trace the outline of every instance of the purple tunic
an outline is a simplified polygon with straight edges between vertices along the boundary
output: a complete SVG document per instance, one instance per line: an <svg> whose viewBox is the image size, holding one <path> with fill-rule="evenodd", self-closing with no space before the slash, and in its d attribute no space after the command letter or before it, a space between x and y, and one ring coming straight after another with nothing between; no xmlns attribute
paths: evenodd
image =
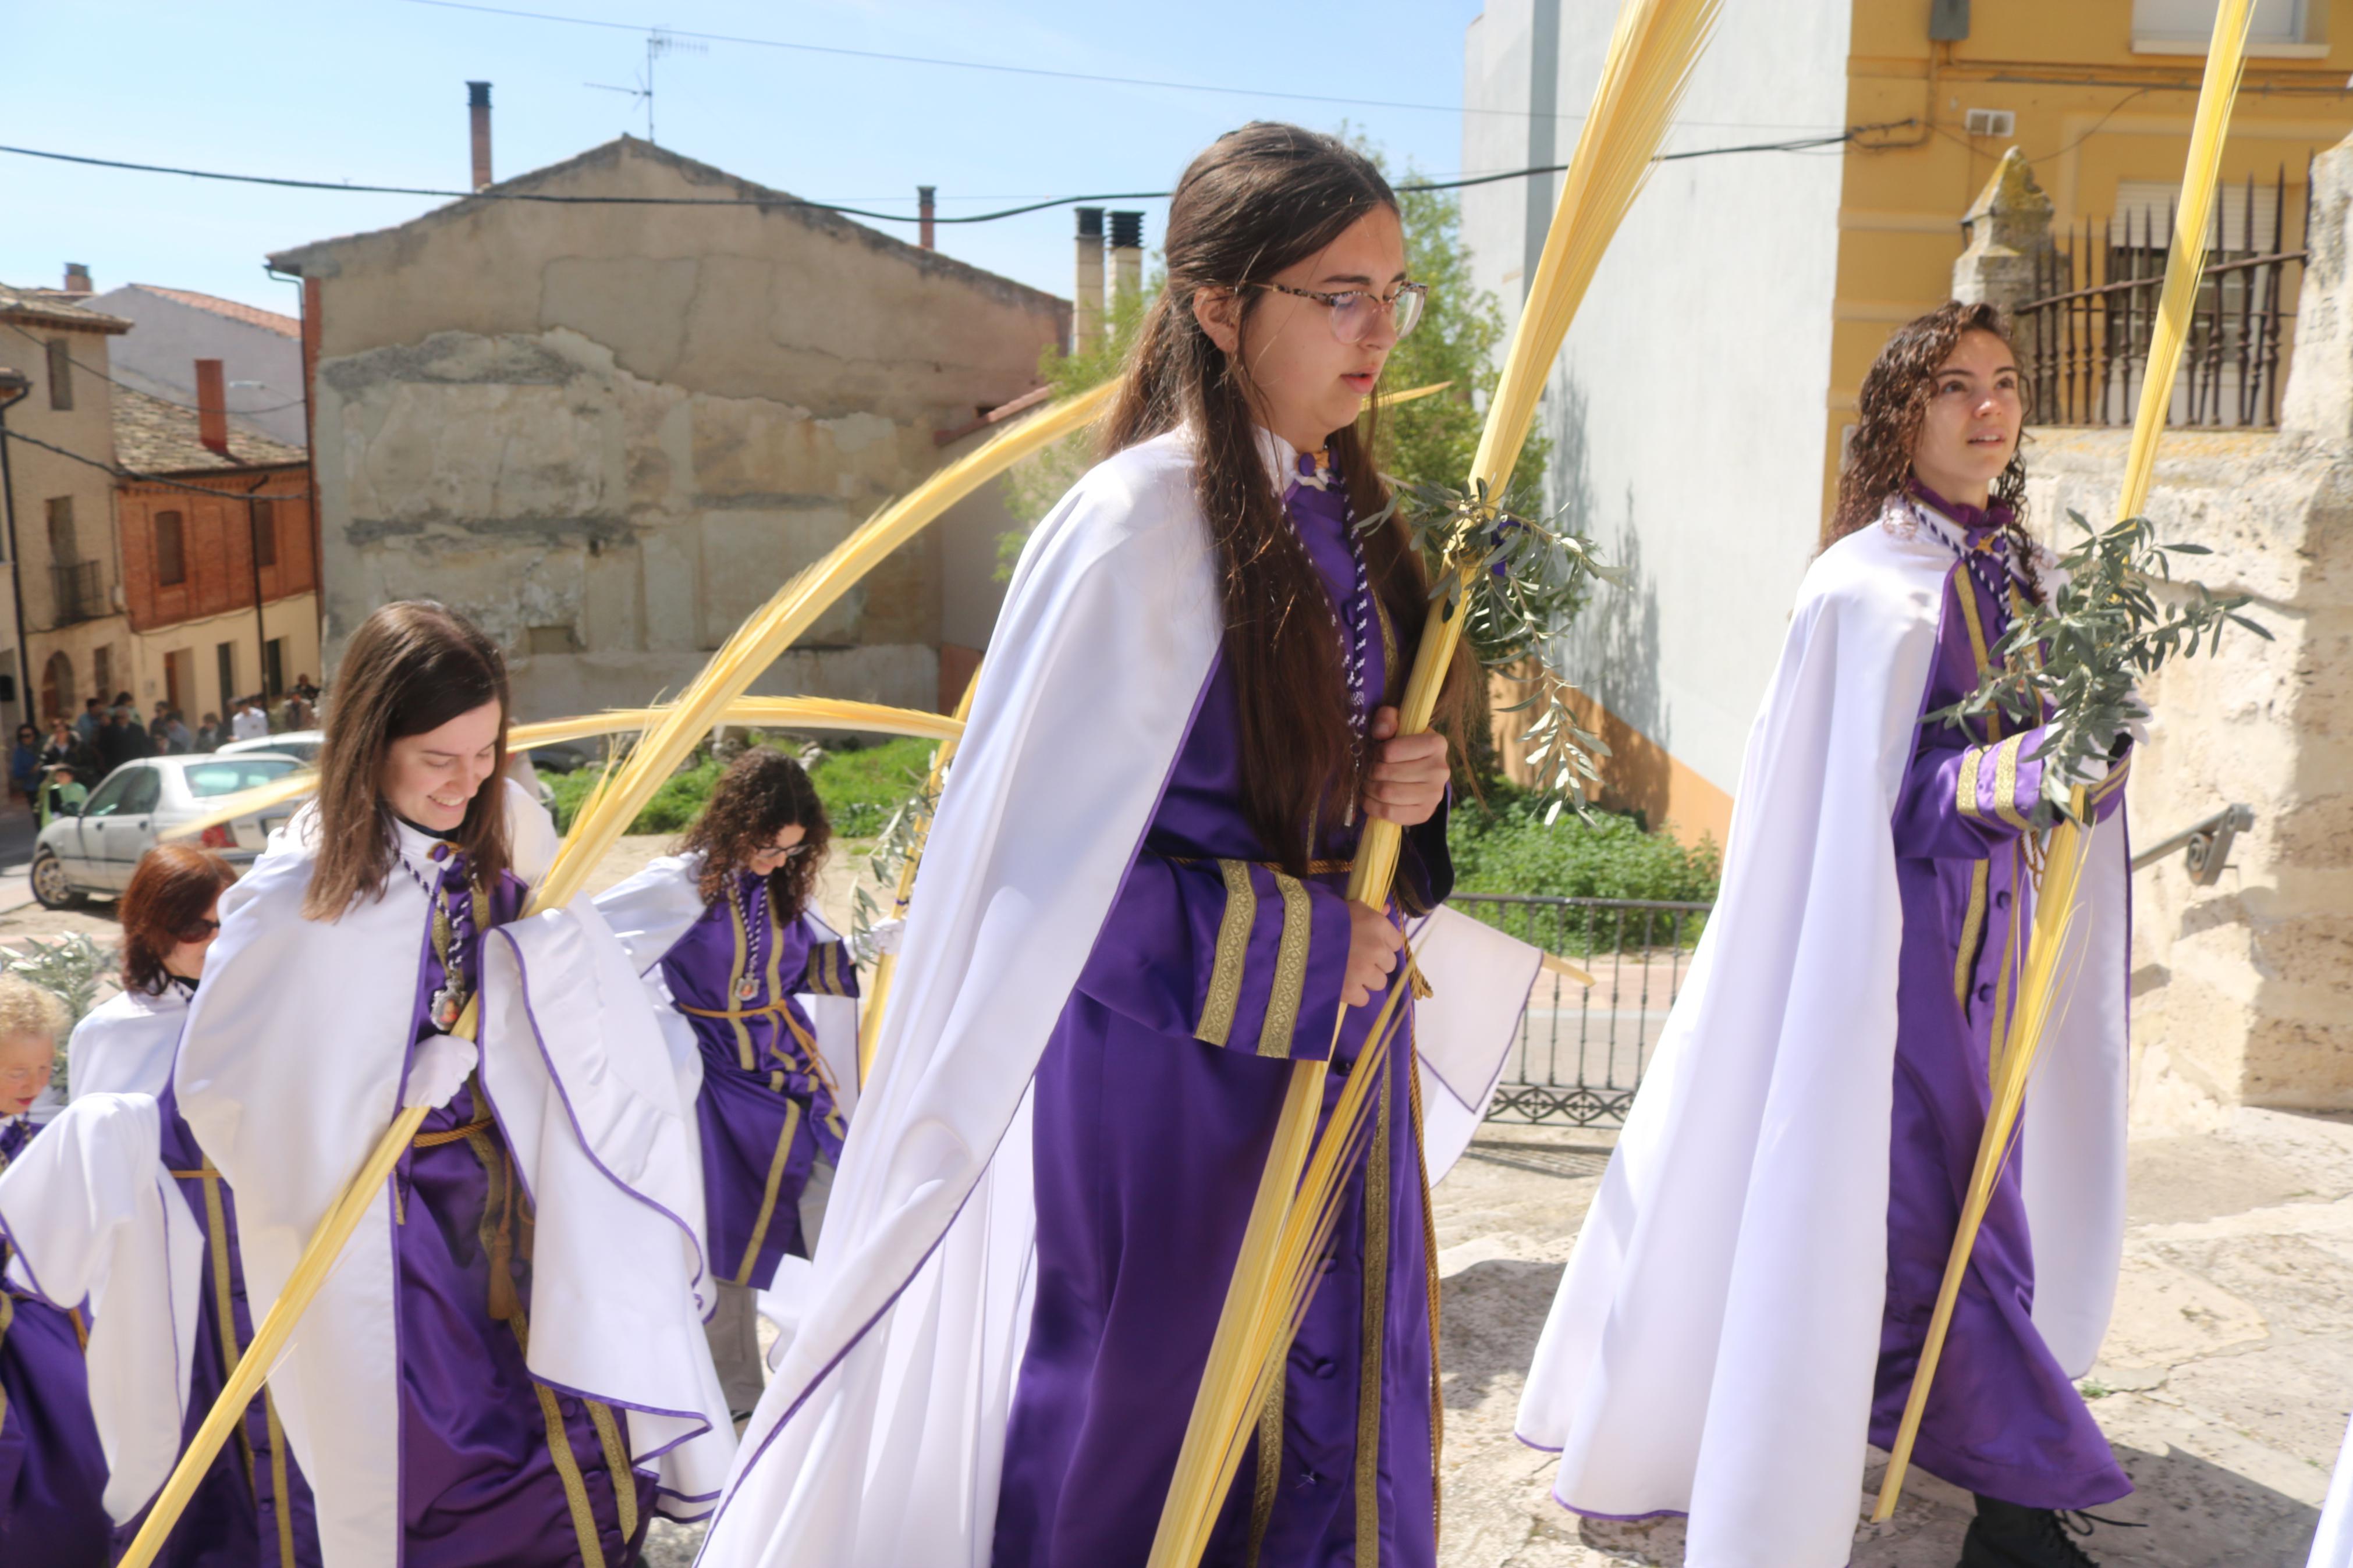
<svg viewBox="0 0 2353 1568"><path fill-rule="evenodd" d="M1278 879L1241 806L1237 691L1222 658L1213 669L1146 837L1045 1051L1034 1082L1037 1301L1008 1434L993 1553L997 1568L1091 1568L1146 1559L1292 1070L1286 1058L1332 1056L1323 1113L1334 1110L1378 1007L1351 1009L1335 1049L1333 1034L1348 942L1344 870ZM1208 1563L1356 1564L1360 1531L1376 1532L1379 1562L1406 1568L1435 1563L1431 1323L1425 1190L1410 1097L1411 1042L1402 1032L1393 1046L1367 1150L1354 1170L1279 1396L1261 1421L1203 1561ZM1285 503L1336 604L1355 594L1345 496L1294 484ZM1408 835L1407 869L1425 900L1449 889L1442 815ZM1384 653L1385 628L1367 625L1366 690L1387 691L1396 660ZM1318 854L1341 862L1355 850L1356 827L1328 830Z"/></svg>
<svg viewBox="0 0 2353 1568"><path fill-rule="evenodd" d="M253 1399L235 1436L219 1450L155 1561L166 1568L315 1568L322 1561L312 1498L266 1395ZM204 1238L205 1262L198 1300L184 1443L194 1436L225 1386L228 1372L253 1337L232 1197L226 1183L212 1171L176 1106L176 1090L168 1084L158 1100L162 1124L161 1153ZM116 1531L116 1553L127 1549L145 1518L145 1511Z"/></svg>
<svg viewBox="0 0 2353 1568"><path fill-rule="evenodd" d="M704 1076L697 1104L705 1184L708 1246L714 1273L737 1284L765 1287L783 1256L808 1257L797 1205L817 1160L839 1163L845 1128L834 1089L816 1052L812 1025L794 994L857 995L855 967L840 941L817 941L809 923L797 916L780 921L766 880L739 870L733 896L713 901L661 961L665 981L700 1045ZM738 994L746 977L754 983L752 997Z"/></svg>
<svg viewBox="0 0 2353 1568"><path fill-rule="evenodd" d="M502 1137L472 1080L430 1115L396 1171L394 1238L399 1281L395 1310L401 1348L401 1500L405 1529L404 1568L528 1568L586 1563L616 1568L633 1560L653 1505L653 1478L630 1468L621 1415L533 1379L523 1360L531 1298L531 1207ZM459 934L451 953L470 991L479 982L481 938L459 856L435 850ZM446 978L427 932L416 1007L413 1046L435 1033L430 998ZM504 923L519 913L523 888L510 876L489 894L489 923Z"/></svg>
<svg viewBox="0 0 2353 1568"><path fill-rule="evenodd" d="M0 1285L0 1561L12 1568L100 1568L108 1562L111 1524L101 1503L107 1471L90 1404L83 1347L69 1314ZM21 1117L0 1122L0 1169L22 1150L37 1130ZM5 1269L10 1248L0 1241L0 1269Z"/></svg>
<svg viewBox="0 0 2353 1568"><path fill-rule="evenodd" d="M1902 915L1885 1306L1871 1437L1883 1447L1893 1443L1929 1324L1989 1107L1992 1043L2006 1033L2033 913L2033 889L2024 864L2023 819L2040 795L2042 763L2030 760L2043 730L2010 731L1997 718L1987 729L1923 722L1893 824ZM1949 1483L2020 1506L2077 1510L2112 1500L2131 1489L2084 1401L2031 1323L2033 1265L2016 1152L2002 1173L1973 1250L1916 1440L1915 1463ZM1982 659L2009 626L2009 605L1966 567L1948 579L1923 715L1952 704L1976 689ZM1973 548L1994 537L1997 519L1929 497L1923 499L1963 526ZM2100 818L2122 802L2126 765L2120 762L2093 793Z"/></svg>

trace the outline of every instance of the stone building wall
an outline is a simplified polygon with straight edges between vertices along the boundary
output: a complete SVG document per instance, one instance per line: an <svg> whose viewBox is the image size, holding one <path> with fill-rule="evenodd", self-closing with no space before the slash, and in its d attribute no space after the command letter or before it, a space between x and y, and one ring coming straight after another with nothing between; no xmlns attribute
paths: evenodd
<svg viewBox="0 0 2353 1568"><path fill-rule="evenodd" d="M2325 1111L2353 1110L2353 141L2323 153L2314 167L2312 245L2279 430L2166 432L2147 510L2164 538L2205 543L2215 554L2180 566L2219 591L2245 591L2274 641L2232 632L2217 654L2174 662L2148 685L2152 735L2135 763L2127 797L2134 842L2147 846L2237 803L2254 813L2216 884L2196 887L2179 854L2134 875L2134 1120L2142 1126L2197 1125L2238 1104ZM2042 537L2063 546L2073 510L2096 523L2113 520L2130 430L2035 428L2027 449L2030 519ZM2004 301L2004 256L2038 243L2031 226L1989 210L1989 201L2031 206L2041 198L2021 165L2004 164L1971 218L1990 216L1957 270L1956 295Z"/></svg>
<svg viewBox="0 0 2353 1568"><path fill-rule="evenodd" d="M788 577L959 450L934 439L1035 385L1039 354L1067 333L1068 303L627 138L496 188L566 195L718 197L758 205L651 207L467 200L391 231L317 244L271 259L313 282L314 454L320 494L327 659L374 606L397 596L435 595L475 617L514 655L518 712L533 718L646 701L685 686L721 642ZM1005 527L996 498L979 497L895 554L830 613L757 688L935 706L943 595L997 594L993 583L942 582L940 531Z"/></svg>

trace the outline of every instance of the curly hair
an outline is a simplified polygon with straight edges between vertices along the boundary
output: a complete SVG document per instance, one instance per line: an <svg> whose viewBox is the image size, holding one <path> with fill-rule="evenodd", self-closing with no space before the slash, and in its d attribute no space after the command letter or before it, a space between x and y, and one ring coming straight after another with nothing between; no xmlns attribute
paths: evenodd
<svg viewBox="0 0 2353 1568"><path fill-rule="evenodd" d="M1841 467L1837 502L1822 537L1824 547L1874 522L1889 495L1904 490L1911 479L1913 458L1935 389L1937 374L1968 331L1984 331L2014 348L2006 317L1994 304L1949 301L1904 325L1893 333L1864 377L1858 398L1858 421ZM2020 447L1990 488L1989 510L2007 509L2003 525L2024 542L2025 478L2022 433ZM2021 554L2039 598L2040 582L2033 582L2032 554L2030 549ZM2028 384L2021 381L2021 398L2028 395Z"/></svg>
<svg viewBox="0 0 2353 1568"><path fill-rule="evenodd" d="M52 992L14 974L0 974L0 1040L28 1036L47 1040L53 1047L66 1034L70 1019L64 1003Z"/></svg>
<svg viewBox="0 0 2353 1568"><path fill-rule="evenodd" d="M171 981L164 961L180 942L202 937L197 922L204 921L221 893L237 881L237 870L219 854L187 845L159 845L141 858L117 908L122 931L122 978L125 990L160 996Z"/></svg>
<svg viewBox="0 0 2353 1568"><path fill-rule="evenodd" d="M805 829L800 849L767 878L774 910L780 921L797 918L811 900L830 838L829 823L816 788L798 761L769 747L754 746L739 756L721 775L703 814L678 843L679 853L701 852L705 856L697 888L706 905L723 897L729 878L747 864L752 854L789 826L799 825Z"/></svg>

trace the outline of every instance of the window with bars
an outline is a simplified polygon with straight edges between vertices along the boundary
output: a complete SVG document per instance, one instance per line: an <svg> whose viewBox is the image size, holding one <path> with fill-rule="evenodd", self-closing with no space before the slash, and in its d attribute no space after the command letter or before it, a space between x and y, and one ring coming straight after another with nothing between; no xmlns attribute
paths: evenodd
<svg viewBox="0 0 2353 1568"><path fill-rule="evenodd" d="M154 513L153 528L156 580L159 586L183 585L186 580L184 516L179 510L162 510Z"/></svg>

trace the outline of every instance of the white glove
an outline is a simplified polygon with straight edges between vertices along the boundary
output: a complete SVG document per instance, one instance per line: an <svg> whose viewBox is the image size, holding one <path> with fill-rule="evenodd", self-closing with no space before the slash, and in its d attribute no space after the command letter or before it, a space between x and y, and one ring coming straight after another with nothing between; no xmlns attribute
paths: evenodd
<svg viewBox="0 0 2353 1568"><path fill-rule="evenodd" d="M474 1071L480 1057L473 1042L457 1035L434 1035L420 1044L413 1059L402 1103L406 1108L444 1106Z"/></svg>
<svg viewBox="0 0 2353 1568"><path fill-rule="evenodd" d="M857 942L857 956L861 962L885 954L894 954L899 951L906 921L903 918L892 918L874 923Z"/></svg>

